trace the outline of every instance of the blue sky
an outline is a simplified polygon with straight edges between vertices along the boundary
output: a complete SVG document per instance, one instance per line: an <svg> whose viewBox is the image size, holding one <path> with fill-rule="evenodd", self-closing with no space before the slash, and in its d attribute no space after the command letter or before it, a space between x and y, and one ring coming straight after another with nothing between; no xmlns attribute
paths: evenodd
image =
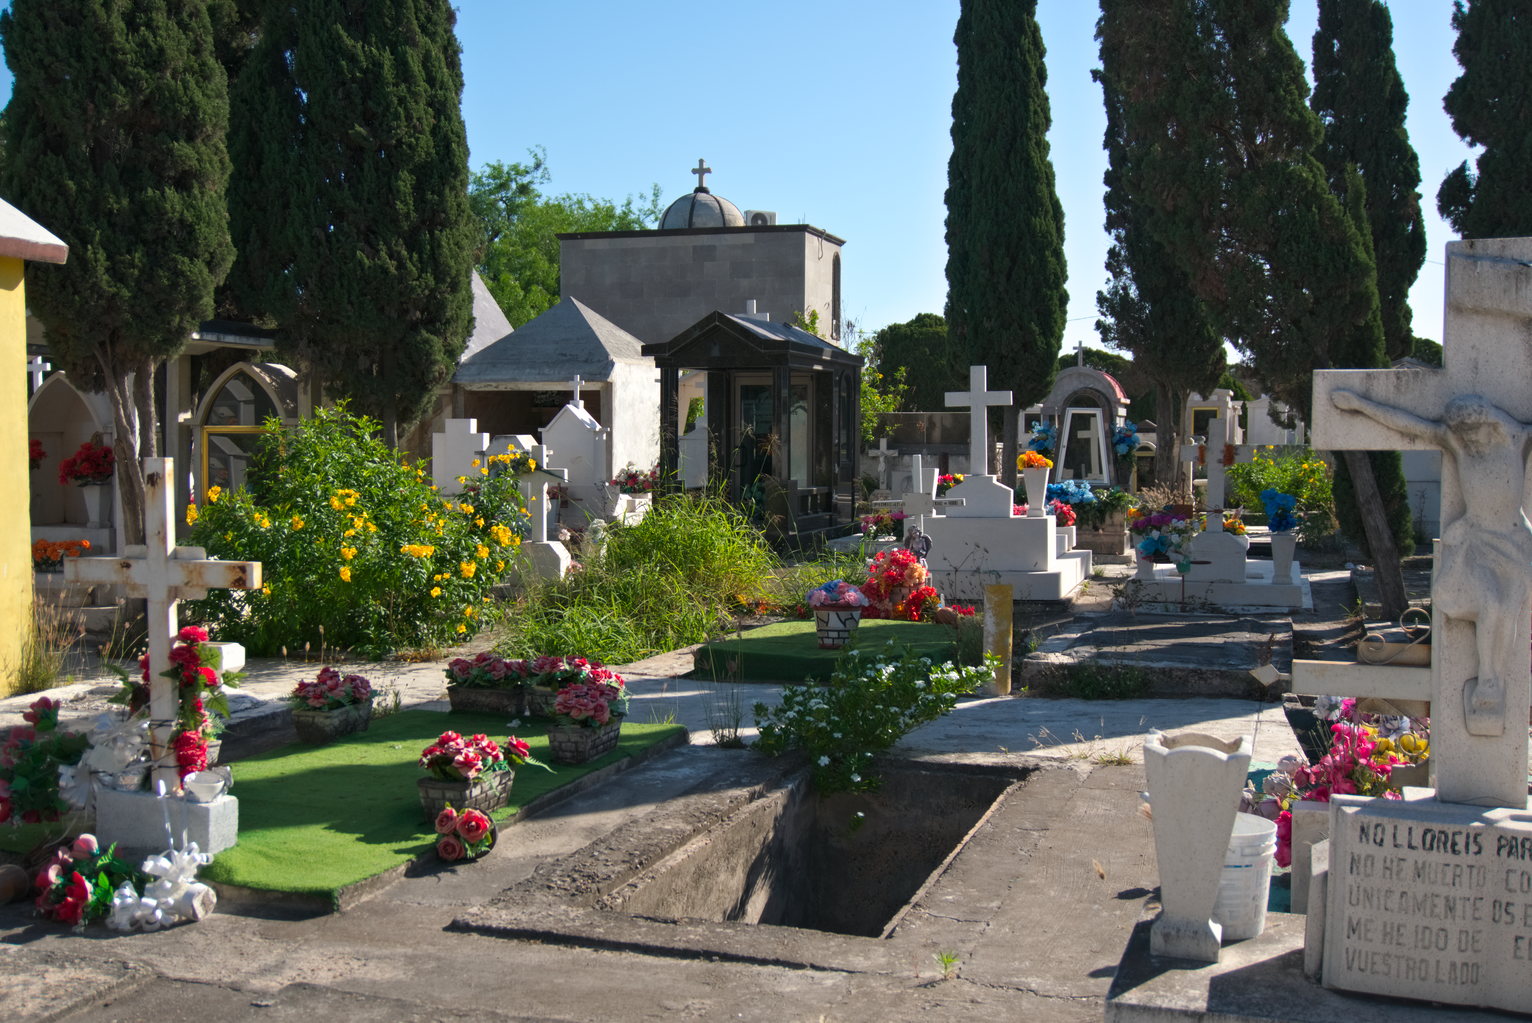
<svg viewBox="0 0 1532 1023"><path fill-rule="evenodd" d="M958 0L746 0L709 4L692 0L460 0L458 32L464 48L464 108L473 164L522 160L532 145L547 148L552 190L619 199L659 184L667 203L696 185L688 170L702 157L713 170L708 186L743 208L777 211L780 223L807 222L844 238L844 310L866 330L942 309L945 295L944 198L956 64L952 39ZM1084 0L1039 0L1038 14L1048 52L1052 155L1065 217L1070 319L1064 345L1096 344L1094 294L1104 281L1102 108L1090 71L1098 62L1094 33L1097 6ZM1456 236L1435 215L1434 193L1443 175L1470 155L1441 110L1441 99L1456 74L1449 0L1391 0L1397 58L1411 98L1408 127L1421 160L1429 258L1412 295L1416 333L1441 340L1442 248ZM1314 0L1293 0L1289 34L1307 63L1316 14Z"/></svg>

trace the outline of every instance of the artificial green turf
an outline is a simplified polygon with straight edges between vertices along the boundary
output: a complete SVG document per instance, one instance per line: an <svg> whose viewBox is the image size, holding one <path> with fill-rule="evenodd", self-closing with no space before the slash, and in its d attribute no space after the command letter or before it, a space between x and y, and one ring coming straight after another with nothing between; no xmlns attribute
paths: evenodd
<svg viewBox="0 0 1532 1023"><path fill-rule="evenodd" d="M693 676L722 681L827 681L844 650L819 649L814 621L780 621L704 644L695 652ZM954 659L956 630L935 624L863 619L852 633L850 647L880 646L891 642L938 661Z"/></svg>
<svg viewBox="0 0 1532 1023"><path fill-rule="evenodd" d="M206 879L255 889L334 897L342 888L392 869L428 851L435 836L420 807L416 781L424 775L418 764L419 753L447 728L464 734L485 733L497 741L505 739L505 716L418 711L405 711L374 720L369 730L318 747L288 746L233 764L240 816L239 844L221 853L200 874ZM552 772L531 766L517 768L509 806L490 815L502 823L529 801L679 732L681 725L624 723L617 748L610 754L579 766L551 765ZM545 726L530 723L516 727L515 734L530 744L535 758L549 763Z"/></svg>

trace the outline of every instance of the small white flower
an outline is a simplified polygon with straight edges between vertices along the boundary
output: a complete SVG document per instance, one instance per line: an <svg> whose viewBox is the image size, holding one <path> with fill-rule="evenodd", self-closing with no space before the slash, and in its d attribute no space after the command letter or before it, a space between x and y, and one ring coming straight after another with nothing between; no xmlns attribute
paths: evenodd
<svg viewBox="0 0 1532 1023"><path fill-rule="evenodd" d="M823 755L818 758L818 762L819 766L826 766L830 763L830 759L827 755Z"/></svg>
<svg viewBox="0 0 1532 1023"><path fill-rule="evenodd" d="M861 780L861 775L853 773L850 777L850 781L853 783L859 783Z"/></svg>

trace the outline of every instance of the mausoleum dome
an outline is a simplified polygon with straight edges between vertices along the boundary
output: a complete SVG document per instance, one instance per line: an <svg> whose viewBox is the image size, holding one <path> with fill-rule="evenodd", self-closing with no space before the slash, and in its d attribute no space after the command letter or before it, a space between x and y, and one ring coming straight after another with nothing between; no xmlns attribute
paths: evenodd
<svg viewBox="0 0 1532 1023"><path fill-rule="evenodd" d="M746 225L743 215L737 206L728 200L712 194L705 184L705 175L712 172L700 158L697 167L692 172L698 175L698 184L694 191L674 201L662 215L659 225L660 230L696 228L741 227Z"/></svg>
<svg viewBox="0 0 1532 1023"><path fill-rule="evenodd" d="M666 210L661 219L659 228L663 230L692 228L736 227L745 226L743 215L737 206L727 199L714 195L705 187L699 187L692 192L674 201Z"/></svg>

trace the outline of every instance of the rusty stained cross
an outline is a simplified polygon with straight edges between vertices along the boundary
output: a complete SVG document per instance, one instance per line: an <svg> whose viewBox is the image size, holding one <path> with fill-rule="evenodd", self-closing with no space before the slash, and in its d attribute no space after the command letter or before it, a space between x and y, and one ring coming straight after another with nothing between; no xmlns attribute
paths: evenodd
<svg viewBox="0 0 1532 1023"><path fill-rule="evenodd" d="M142 461L145 480L145 527L147 546L127 545L121 556L65 559L65 571L68 582L121 585L129 596L146 598L149 663L151 742L155 781L164 781L166 792L180 787L172 746L178 707L177 684L159 674L171 668L169 653L178 627L178 600L205 598L209 589L259 589L262 583L260 562L210 560L202 548L175 546L173 524L173 459L148 457Z"/></svg>
<svg viewBox="0 0 1532 1023"><path fill-rule="evenodd" d="M1532 343L1532 244L1526 239L1478 239L1447 245L1447 318L1443 369L1327 370L1313 374L1313 447L1331 450L1443 450L1441 488L1443 533L1432 581L1431 746L1439 800L1522 809L1527 805L1528 717L1532 696L1532 673L1527 652L1532 566L1519 552L1532 542L1526 522L1528 425L1532 420Z"/></svg>

